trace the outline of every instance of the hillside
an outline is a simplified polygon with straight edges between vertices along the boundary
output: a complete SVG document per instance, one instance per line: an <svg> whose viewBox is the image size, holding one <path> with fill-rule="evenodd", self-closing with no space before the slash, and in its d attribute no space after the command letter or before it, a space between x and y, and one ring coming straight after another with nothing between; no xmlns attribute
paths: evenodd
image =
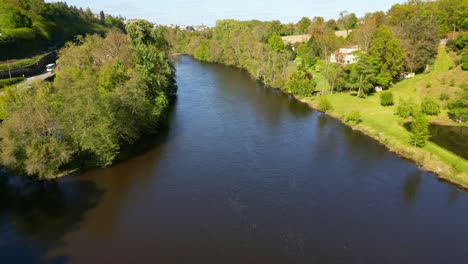
<svg viewBox="0 0 468 264"><path fill-rule="evenodd" d="M0 60L23 58L61 46L66 42L74 39L76 35L83 35L89 33L95 33L102 34L112 27L124 28L123 22L120 19L105 15L96 17L90 9L84 10L72 6L68 6L65 2L46 3L42 0L30 0L26 1L16 0L0 0Z"/></svg>

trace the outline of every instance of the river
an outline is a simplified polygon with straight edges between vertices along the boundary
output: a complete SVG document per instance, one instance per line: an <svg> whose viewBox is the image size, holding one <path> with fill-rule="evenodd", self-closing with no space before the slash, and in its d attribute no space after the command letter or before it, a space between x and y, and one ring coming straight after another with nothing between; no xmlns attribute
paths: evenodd
<svg viewBox="0 0 468 264"><path fill-rule="evenodd" d="M468 193L451 185L437 180L435 176L398 157L373 140L316 111L276 90L265 88L242 71L220 65L201 63L183 55L176 66L179 88L178 97L169 118L169 124L151 144L153 148L111 168L99 169L46 184L15 188L18 180L14 178L0 180L0 263L292 263L468 263Z"/></svg>

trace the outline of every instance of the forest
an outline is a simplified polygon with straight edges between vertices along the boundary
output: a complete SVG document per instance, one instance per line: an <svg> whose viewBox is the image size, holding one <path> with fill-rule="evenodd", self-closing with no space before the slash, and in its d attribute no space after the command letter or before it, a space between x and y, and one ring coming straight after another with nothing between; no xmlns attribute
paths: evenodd
<svg viewBox="0 0 468 264"><path fill-rule="evenodd" d="M73 40L78 35L92 34L96 33L102 35L111 28L119 28L124 30L123 18L110 16L101 11L99 15L95 15L89 8L85 10L74 6L70 6L64 2L45 3L44 0L0 0L0 60L23 58L63 46L65 42Z"/></svg>
<svg viewBox="0 0 468 264"><path fill-rule="evenodd" d="M172 96L177 92L174 69L168 57L168 44L164 37L164 28L153 28L153 24L143 20L133 20L126 24L126 34L118 30L109 31L104 38L96 34L77 37L77 41L67 43L59 53L59 67L52 82L33 82L31 89L7 89L4 96L0 97L0 114L3 121L0 126L0 163L13 173L41 179L53 178L59 175L76 169L111 165L118 155L122 147L133 143L146 136L157 133L159 124L163 120Z"/></svg>

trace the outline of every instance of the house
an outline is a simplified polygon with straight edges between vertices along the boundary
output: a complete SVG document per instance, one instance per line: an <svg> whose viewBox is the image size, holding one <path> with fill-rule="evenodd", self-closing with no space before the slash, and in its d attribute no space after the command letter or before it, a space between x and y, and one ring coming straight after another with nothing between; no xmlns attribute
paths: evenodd
<svg viewBox="0 0 468 264"><path fill-rule="evenodd" d="M356 58L354 54L354 52L360 50L356 47L352 47L354 48L340 48L338 52L331 54L330 58L330 62L335 63L348 65L356 62Z"/></svg>

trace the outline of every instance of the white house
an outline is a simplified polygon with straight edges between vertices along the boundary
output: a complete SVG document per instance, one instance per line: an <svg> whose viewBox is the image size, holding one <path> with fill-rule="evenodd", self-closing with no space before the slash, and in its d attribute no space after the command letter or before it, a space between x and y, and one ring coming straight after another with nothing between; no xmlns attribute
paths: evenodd
<svg viewBox="0 0 468 264"><path fill-rule="evenodd" d="M356 58L353 53L358 50L360 50L357 48L340 48L338 52L330 55L330 62L334 63L345 64L345 65L352 64L356 62Z"/></svg>

